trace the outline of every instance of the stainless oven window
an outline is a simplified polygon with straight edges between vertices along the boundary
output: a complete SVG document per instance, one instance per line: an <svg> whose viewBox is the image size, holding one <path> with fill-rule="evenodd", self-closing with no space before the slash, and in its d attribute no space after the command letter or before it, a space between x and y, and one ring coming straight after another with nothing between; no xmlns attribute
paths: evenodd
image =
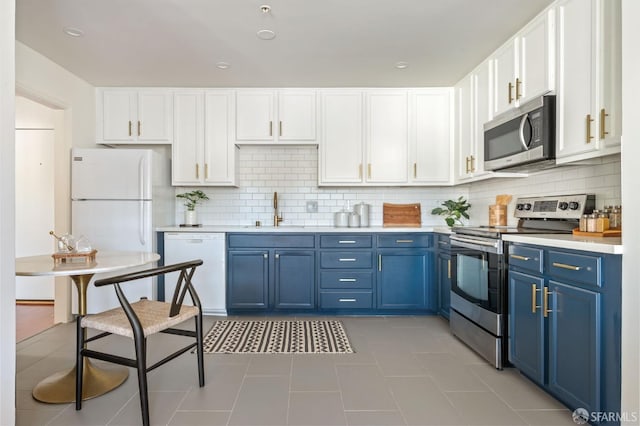
<svg viewBox="0 0 640 426"><path fill-rule="evenodd" d="M485 301L489 301L488 278L488 267L486 259L467 256L460 253L457 259L457 279L459 290L476 300Z"/></svg>

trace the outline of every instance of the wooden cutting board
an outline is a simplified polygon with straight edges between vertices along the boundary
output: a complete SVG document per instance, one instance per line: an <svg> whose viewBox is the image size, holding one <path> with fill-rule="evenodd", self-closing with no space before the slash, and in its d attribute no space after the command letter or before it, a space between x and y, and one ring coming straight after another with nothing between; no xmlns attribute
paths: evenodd
<svg viewBox="0 0 640 426"><path fill-rule="evenodd" d="M383 227L421 227L421 207L420 203L406 204L399 204L383 203Z"/></svg>

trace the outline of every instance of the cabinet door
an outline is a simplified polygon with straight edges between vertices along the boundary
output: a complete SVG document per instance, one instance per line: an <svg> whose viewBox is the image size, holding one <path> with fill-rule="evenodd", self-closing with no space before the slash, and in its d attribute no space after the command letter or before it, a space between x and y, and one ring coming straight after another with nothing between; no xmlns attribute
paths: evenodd
<svg viewBox="0 0 640 426"><path fill-rule="evenodd" d="M427 309L432 302L429 298L430 292L428 277L430 276L429 261L430 254L426 252L410 251L389 251L378 251L378 268L377 285L378 301L377 308L382 309Z"/></svg>
<svg viewBox="0 0 640 426"><path fill-rule="evenodd" d="M97 118L98 121L97 126L102 125L102 134L98 134L98 140L102 139L105 141L120 141L125 142L134 140L136 115L135 111L136 107L136 95L135 91L127 90L102 90L102 116Z"/></svg>
<svg viewBox="0 0 640 426"><path fill-rule="evenodd" d="M558 21L558 64L557 127L556 155L559 158L593 151L597 149L596 129L595 95L592 85L594 81L596 58L594 46L595 40L594 22L595 18L595 0L564 0L559 2L557 7Z"/></svg>
<svg viewBox="0 0 640 426"><path fill-rule="evenodd" d="M274 135L276 131L274 120L275 93L271 91L252 91L238 91L236 95L236 139L242 141L246 140L259 141L275 141Z"/></svg>
<svg viewBox="0 0 640 426"><path fill-rule="evenodd" d="M494 63L495 81L495 106L494 115L498 115L515 106L516 96L516 75L517 71L516 64L517 57L516 50L516 39L513 39L502 47L495 55L493 59Z"/></svg>
<svg viewBox="0 0 640 426"><path fill-rule="evenodd" d="M599 56L600 65L599 69L600 73L598 80L599 107L598 114L598 135L600 147L608 150L612 148L619 150L621 141L621 118L622 114L621 73L621 1L600 1L600 8L601 18L599 22L601 26Z"/></svg>
<svg viewBox="0 0 640 426"><path fill-rule="evenodd" d="M204 128L203 93L199 91L175 93L174 98L174 123L175 133L172 148L172 185L194 185L202 183L204 175L203 158Z"/></svg>
<svg viewBox="0 0 640 426"><path fill-rule="evenodd" d="M135 124L135 129L137 141L142 142L165 143L171 143L172 139L172 130L173 108L172 96L169 92L161 91L139 91L137 97L137 121Z"/></svg>
<svg viewBox="0 0 640 426"><path fill-rule="evenodd" d="M311 251L293 250L289 251L281 250L275 250L275 305L276 309L313 309L315 306L315 252Z"/></svg>
<svg viewBox="0 0 640 426"><path fill-rule="evenodd" d="M449 318L451 283L451 258L450 254L440 253L438 255L438 271L437 275L438 279L439 309L440 315L448 319Z"/></svg>
<svg viewBox="0 0 640 426"><path fill-rule="evenodd" d="M260 250L256 251L228 251L227 300L227 309L259 309L266 310L269 305L268 285L269 281L269 252L265 250Z"/></svg>
<svg viewBox="0 0 640 426"><path fill-rule="evenodd" d="M537 18L525 27L519 34L517 41L519 61L518 77L517 100L520 105L555 88L555 36L554 8Z"/></svg>
<svg viewBox="0 0 640 426"><path fill-rule="evenodd" d="M545 358L545 342L544 317L542 311L542 294L544 286L544 279L540 277L509 271L509 359L512 364L530 378L540 384L545 384L544 362Z"/></svg>
<svg viewBox="0 0 640 426"><path fill-rule="evenodd" d="M316 141L316 93L311 91L297 92L288 92L280 92L278 96L278 140L283 141Z"/></svg>
<svg viewBox="0 0 640 426"><path fill-rule="evenodd" d="M367 156L368 160L366 174L366 181L372 183L404 183L408 181L408 120L407 93L402 91L380 93L372 92L367 95Z"/></svg>
<svg viewBox="0 0 640 426"><path fill-rule="evenodd" d="M474 81L473 76L470 74L455 86L456 107L455 114L456 146L457 168L457 178L463 180L472 176L472 170L470 166L472 153L474 152L474 121L472 115L472 106Z"/></svg>
<svg viewBox="0 0 640 426"><path fill-rule="evenodd" d="M415 92L411 94L412 108L410 145L411 145L412 168L410 181L414 183L449 183L451 179L452 150L451 93L450 89L433 89L435 90Z"/></svg>
<svg viewBox="0 0 640 426"><path fill-rule="evenodd" d="M203 183L211 185L237 185L236 174L237 170L236 163L237 148L234 143L233 122L233 107L234 97L232 91L206 91L205 95L204 140L204 153L203 157L204 167Z"/></svg>
<svg viewBox="0 0 640 426"><path fill-rule="evenodd" d="M321 94L321 121L322 125L321 140L319 147L319 185L362 183L363 179L363 147L364 143L363 130L363 96L361 92L329 92Z"/></svg>
<svg viewBox="0 0 640 426"><path fill-rule="evenodd" d="M492 61L486 61L473 71L474 78L473 95L475 99L472 105L473 113L472 129L473 137L473 142L470 161L470 170L474 177L480 176L489 173L484 171L484 124L493 118L492 109L493 102L492 95L493 88L492 75Z"/></svg>
<svg viewBox="0 0 640 426"><path fill-rule="evenodd" d="M548 385L550 390L570 407L581 407L590 412L600 411L600 399L601 365L600 352L601 348L600 325L601 295L595 292L553 281L549 281L549 307L551 311L549 315L549 372Z"/></svg>

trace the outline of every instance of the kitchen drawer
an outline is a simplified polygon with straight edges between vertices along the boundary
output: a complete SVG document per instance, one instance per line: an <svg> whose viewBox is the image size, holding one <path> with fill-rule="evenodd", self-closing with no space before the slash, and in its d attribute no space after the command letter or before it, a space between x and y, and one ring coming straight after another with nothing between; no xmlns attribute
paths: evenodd
<svg viewBox="0 0 640 426"><path fill-rule="evenodd" d="M344 248L348 249L355 248L372 248L372 235L368 234L360 235L320 235L320 248Z"/></svg>
<svg viewBox="0 0 640 426"><path fill-rule="evenodd" d="M320 309L370 309L374 306L372 303L373 299L371 291L354 292L326 291L322 291L320 294Z"/></svg>
<svg viewBox="0 0 640 426"><path fill-rule="evenodd" d="M322 251L320 254L320 268L343 268L345 269L372 268L373 264L373 255L371 251Z"/></svg>
<svg viewBox="0 0 640 426"><path fill-rule="evenodd" d="M314 234L266 234L258 235L253 233L249 234L229 234L228 239L228 248L315 248L315 238Z"/></svg>
<svg viewBox="0 0 640 426"><path fill-rule="evenodd" d="M543 273L544 259L543 250L541 249L520 246L511 244L509 247L509 256L508 261L509 265L541 274Z"/></svg>
<svg viewBox="0 0 640 426"><path fill-rule="evenodd" d="M320 289L371 289L373 286L373 272L357 271L320 271Z"/></svg>
<svg viewBox="0 0 640 426"><path fill-rule="evenodd" d="M437 249L442 251L446 251L447 252L451 250L450 237L450 235L444 234L435 234L436 246Z"/></svg>
<svg viewBox="0 0 640 426"><path fill-rule="evenodd" d="M377 246L380 248L427 248L432 246L432 235L428 234L404 233L395 233L393 234L382 234L378 236Z"/></svg>
<svg viewBox="0 0 640 426"><path fill-rule="evenodd" d="M597 255L570 253L549 250L548 253L548 274L555 279L560 279L567 280L571 282L579 282L600 287L602 284L602 257Z"/></svg>

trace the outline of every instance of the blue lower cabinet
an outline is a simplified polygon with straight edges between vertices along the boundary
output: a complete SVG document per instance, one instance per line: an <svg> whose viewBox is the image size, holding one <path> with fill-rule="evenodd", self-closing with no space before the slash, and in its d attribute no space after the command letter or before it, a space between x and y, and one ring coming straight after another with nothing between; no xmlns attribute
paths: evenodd
<svg viewBox="0 0 640 426"><path fill-rule="evenodd" d="M600 403L600 361L601 336L599 323L601 295L596 292L556 282L551 280L548 285L550 294L548 319L549 323L549 374L548 385L552 392L573 407L581 407L590 412L601 411Z"/></svg>
<svg viewBox="0 0 640 426"><path fill-rule="evenodd" d="M529 275L517 272L510 271L508 292L509 296L509 320L508 324L509 334L509 359L513 365L530 378L540 384L544 384L545 337L544 318L541 301L544 285L544 278Z"/></svg>
<svg viewBox="0 0 640 426"><path fill-rule="evenodd" d="M429 286L431 253L422 251L392 250L384 251L378 250L377 293L377 308L384 309L405 310L409 309L424 310L432 307L429 303L433 303L429 294L430 288L436 286Z"/></svg>
<svg viewBox="0 0 640 426"><path fill-rule="evenodd" d="M276 250L274 255L275 265L275 277L274 281L275 295L275 305L276 309L315 309L315 251L291 250Z"/></svg>
<svg viewBox="0 0 640 426"><path fill-rule="evenodd" d="M228 251L227 296L227 309L255 309L264 310L268 308L269 304L269 252L266 250L259 250L255 251Z"/></svg>

